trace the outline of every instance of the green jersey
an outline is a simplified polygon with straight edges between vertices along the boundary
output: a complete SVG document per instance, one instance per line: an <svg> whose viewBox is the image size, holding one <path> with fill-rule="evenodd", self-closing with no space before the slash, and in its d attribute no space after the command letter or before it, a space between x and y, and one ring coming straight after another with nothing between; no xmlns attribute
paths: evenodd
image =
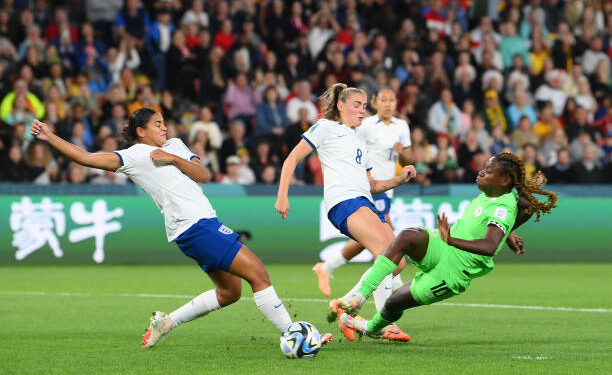
<svg viewBox="0 0 612 375"><path fill-rule="evenodd" d="M450 234L453 237L465 240L472 240L484 238L488 225L494 225L501 229L505 235L495 251L495 256L503 246L514 225L518 210L517 203L518 197L514 189L511 192L498 197L492 198L488 197L483 193L471 201L464 211L462 216L451 228ZM494 266L493 257L474 254L457 249L454 254L456 259L477 273L476 277L481 276L489 272Z"/></svg>

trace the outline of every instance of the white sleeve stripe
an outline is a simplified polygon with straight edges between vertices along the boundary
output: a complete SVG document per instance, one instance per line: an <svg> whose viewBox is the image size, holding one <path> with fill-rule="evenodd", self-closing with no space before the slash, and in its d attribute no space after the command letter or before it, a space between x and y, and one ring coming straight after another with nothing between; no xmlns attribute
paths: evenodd
<svg viewBox="0 0 612 375"><path fill-rule="evenodd" d="M503 231L505 236L506 232L506 229L500 224L494 221L490 221L489 220L488 225L493 225L497 227Z"/></svg>

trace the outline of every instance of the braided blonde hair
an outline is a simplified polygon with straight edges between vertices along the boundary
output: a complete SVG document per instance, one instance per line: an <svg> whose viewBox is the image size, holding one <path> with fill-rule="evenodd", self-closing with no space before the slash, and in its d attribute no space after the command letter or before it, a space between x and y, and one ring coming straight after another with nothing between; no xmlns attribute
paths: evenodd
<svg viewBox="0 0 612 375"><path fill-rule="evenodd" d="M536 214L535 222L539 221L542 213L551 213L552 209L556 207L557 195L553 192L547 191L541 188L547 181L545 176L539 170L531 180L526 180L526 175L524 163L519 157L511 153L502 153L495 156L496 161L500 163L505 172L511 177L513 185L518 191L520 195L525 197L529 202L529 206L523 212L527 214ZM549 198L547 202L540 202L533 194L545 195Z"/></svg>

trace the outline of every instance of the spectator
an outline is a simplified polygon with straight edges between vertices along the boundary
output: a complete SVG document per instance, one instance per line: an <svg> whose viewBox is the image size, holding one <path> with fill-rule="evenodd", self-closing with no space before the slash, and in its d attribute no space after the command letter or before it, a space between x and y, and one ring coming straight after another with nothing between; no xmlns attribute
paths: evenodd
<svg viewBox="0 0 612 375"><path fill-rule="evenodd" d="M238 178L241 184L248 185L256 183L256 177L254 171L250 167L250 163L251 163L249 151L246 149L242 149L238 151L237 155L240 159L240 167L238 173Z"/></svg>
<svg viewBox="0 0 612 375"><path fill-rule="evenodd" d="M36 95L29 91L26 81L22 79L15 80L13 87L13 91L9 92L2 100L0 103L0 118L5 119L13 110L15 101L17 97L25 97L26 101L26 106L34 113L37 118L44 118L44 112L45 114L44 106Z"/></svg>
<svg viewBox="0 0 612 375"><path fill-rule="evenodd" d="M543 164L542 166L541 158L538 153L538 146L534 144L528 143L523 146L521 154L521 159L523 160L525 167L525 176L530 179L534 176L537 171L542 170Z"/></svg>
<svg viewBox="0 0 612 375"><path fill-rule="evenodd" d="M562 148L557 151L556 161L545 173L549 183L553 184L557 184L570 183L573 181L572 168L573 166L571 162L569 151L567 148Z"/></svg>
<svg viewBox="0 0 612 375"><path fill-rule="evenodd" d="M18 95L15 99L11 113L1 119L10 126L13 126L17 123L22 123L26 124L26 137L31 141L32 137L29 131L32 120L35 118L32 108L28 106L28 102L25 95Z"/></svg>
<svg viewBox="0 0 612 375"><path fill-rule="evenodd" d="M200 110L198 120L193 123L189 131L190 144L195 137L197 132L202 131L206 132L211 149L217 150L221 147L223 140L223 136L221 133L219 126L213 119L213 115L211 110L208 106L203 106Z"/></svg>
<svg viewBox="0 0 612 375"><path fill-rule="evenodd" d="M31 145L26 156L25 161L30 173L28 180L36 184L49 184L50 182L58 180L58 174L59 170L57 164L54 159L49 148L46 144L39 142L33 142Z"/></svg>
<svg viewBox="0 0 612 375"><path fill-rule="evenodd" d="M522 149L523 146L528 143L537 144L539 143L539 139L538 135L533 132L532 125L528 116L522 116L519 122L518 127L511 135L511 140L518 149Z"/></svg>
<svg viewBox="0 0 612 375"><path fill-rule="evenodd" d="M318 110L311 98L311 84L306 80L295 82L294 87L294 92L295 96L288 100L287 105L287 116L290 122L297 122L299 118L299 112L301 108L305 108L308 112L308 121L314 123L318 117Z"/></svg>
<svg viewBox="0 0 612 375"><path fill-rule="evenodd" d="M128 35L136 39L138 44L143 46L147 30L151 27L151 22L149 14L141 4L139 0L126 0L125 5L117 14L115 21L115 28L120 39L124 39Z"/></svg>
<svg viewBox="0 0 612 375"><path fill-rule="evenodd" d="M234 80L230 82L226 93L224 97L224 103L228 108L228 113L227 114L230 121L239 117L246 125L247 123L249 127L247 131L250 134L253 128L254 117L256 113L256 109L261 99L259 93L252 88L245 73L238 73Z"/></svg>
<svg viewBox="0 0 612 375"><path fill-rule="evenodd" d="M135 41L131 36L127 36L120 41L118 49L114 47L109 48L106 58L108 65L110 82L119 82L121 77L121 73L125 66L133 71L141 65L141 59L135 47Z"/></svg>
<svg viewBox="0 0 612 375"><path fill-rule="evenodd" d="M591 140L596 141L600 138L600 133L595 127L590 124L587 111L583 107L577 106L575 114L575 120L565 125L565 131L570 142L574 140L578 135L582 128L584 132L588 133L591 138Z"/></svg>
<svg viewBox="0 0 612 375"><path fill-rule="evenodd" d="M263 170L261 174L261 183L269 185L275 184L278 182L277 175L277 169L276 167L272 165L267 165Z"/></svg>
<svg viewBox="0 0 612 375"><path fill-rule="evenodd" d="M602 52L603 43L602 38L598 36L594 36L591 40L589 49L582 54L582 64L581 62L583 73L589 76L595 73L598 64L603 61L608 61L608 56Z"/></svg>
<svg viewBox="0 0 612 375"><path fill-rule="evenodd" d="M171 79L167 81L166 87L172 94L182 94L191 98L195 98L193 82L198 73L195 64L196 59L195 56L188 47L185 41L185 35L182 30L177 30L172 37L172 44L169 48L166 54L166 67L169 72L181 72Z"/></svg>
<svg viewBox="0 0 612 375"><path fill-rule="evenodd" d="M147 50L151 58L151 61L154 65L156 73L155 88L158 90L165 88L166 82L166 55L171 46L172 36L175 30L175 26L171 22L171 16L169 12L166 8L160 8L157 13L157 21L148 28L146 35L146 44Z"/></svg>
<svg viewBox="0 0 612 375"><path fill-rule="evenodd" d="M513 64L513 60L516 55L521 56L526 65L529 66L529 54L528 50L529 44L523 37L517 34L516 25L511 22L506 22L503 26L504 31L499 48L501 53L505 69L510 68Z"/></svg>
<svg viewBox="0 0 612 375"><path fill-rule="evenodd" d="M145 107L151 108L161 113L163 113L158 101L155 97L152 89L150 85L146 85L138 89L135 101L130 104L128 110L128 116L131 116L136 110L140 108Z"/></svg>
<svg viewBox="0 0 612 375"><path fill-rule="evenodd" d="M574 163L572 170L573 182L583 184L597 184L603 182L603 169L599 161L601 159L596 155L597 153L595 147L591 145L585 145L582 158Z"/></svg>
<svg viewBox="0 0 612 375"><path fill-rule="evenodd" d="M204 11L204 4L203 0L194 0L192 4L192 8L187 10L183 16L181 22L182 25L189 24L195 24L199 27L204 28L209 28L209 18L208 14Z"/></svg>
<svg viewBox="0 0 612 375"><path fill-rule="evenodd" d="M575 38L570 29L568 23L562 22L558 24L557 38L553 44L551 55L553 59L555 68L570 71L571 66L578 56L578 53ZM547 28L550 30L556 30L550 28L547 23ZM548 0L552 2L556 0Z"/></svg>
<svg viewBox="0 0 612 375"><path fill-rule="evenodd" d="M221 28L214 37L213 44L222 49L225 53L230 49L236 40L236 38L233 32L233 27L232 23L230 19L226 19L222 21Z"/></svg>
<svg viewBox="0 0 612 375"><path fill-rule="evenodd" d="M216 152L210 145L208 133L204 130L202 128L198 127L192 137L190 134L189 142L191 146L190 148L192 152L198 156L200 160L200 164L212 170L214 174L218 174L220 171L219 167L219 163Z"/></svg>
<svg viewBox="0 0 612 375"><path fill-rule="evenodd" d="M25 162L23 158L23 153L22 148L16 144L9 147L6 158L6 162L2 163L2 167L0 170L0 181L13 182L26 182L30 180L31 174L30 168Z"/></svg>
<svg viewBox="0 0 612 375"><path fill-rule="evenodd" d="M557 162L558 150L568 147L568 141L565 133L562 129L558 129L554 131L554 132L552 137L546 142L542 145L539 151L539 158L541 159L543 167L547 168L553 166Z"/></svg>
<svg viewBox="0 0 612 375"><path fill-rule="evenodd" d="M576 163L584 159L585 151L587 147L591 148L594 155L594 159L599 160L603 159L604 155L603 150L596 145L591 139L589 134L583 129L578 130L578 135L570 144L570 154L572 161Z"/></svg>
<svg viewBox="0 0 612 375"><path fill-rule="evenodd" d="M241 183L239 179L238 173L240 169L240 158L235 155L230 155L225 161L226 168L227 172L220 182L222 184L239 184Z"/></svg>
<svg viewBox="0 0 612 375"><path fill-rule="evenodd" d="M127 124L128 123L127 110L124 104L120 102L116 102L116 103L112 105L111 115L110 118L104 121L103 125L108 127L110 130L112 135L116 136L122 133L122 131Z"/></svg>
<svg viewBox="0 0 612 375"><path fill-rule="evenodd" d="M240 149L246 148L246 144L245 137L246 131L244 123L240 119L236 119L231 121L229 129L229 137L223 143L219 152L220 167L221 173L226 173L226 169L225 162L229 156L237 154Z"/></svg>
<svg viewBox="0 0 612 375"><path fill-rule="evenodd" d="M449 134L441 132L436 135L436 145L431 145L432 151L432 158L437 160L442 166L446 161L447 159L451 159L455 161L457 160L457 155L455 150L450 143L450 139ZM441 151L446 155L446 159L442 160L438 160L438 155Z"/></svg>
<svg viewBox="0 0 612 375"><path fill-rule="evenodd" d="M47 42L53 42L61 37L62 33L67 34L71 43L77 43L79 39L78 38L78 30L75 26L70 24L67 10L63 8L57 8L55 11L54 22L48 26L45 32L45 38Z"/></svg>
<svg viewBox="0 0 612 375"><path fill-rule="evenodd" d="M443 88L440 94L440 99L430 108L428 115L428 127L433 133L444 132L448 133L454 137L458 132L460 127L461 113L453 101L453 97L449 88Z"/></svg>
<svg viewBox="0 0 612 375"><path fill-rule="evenodd" d="M556 116L561 116L563 112L567 98L566 94L561 89L568 75L563 70L557 69L546 73L546 82L537 89L535 93L535 99L540 102L550 101L553 106L553 114Z"/></svg>
<svg viewBox="0 0 612 375"><path fill-rule="evenodd" d="M276 89L274 86L268 86L264 93L264 100L257 106L256 117L256 135L259 137L263 137L273 142L278 143L283 136L286 128L288 127L289 121L286 115L286 111L285 107L281 102Z"/></svg>
<svg viewBox="0 0 612 375"><path fill-rule="evenodd" d="M515 94L515 103L509 106L507 110L507 117L510 124L510 129L512 130L516 129L519 123L523 116L527 116L531 124L535 124L537 121L537 117L536 112L532 105L529 104L529 98L526 92L522 90L517 90Z"/></svg>
<svg viewBox="0 0 612 375"><path fill-rule="evenodd" d="M267 140L261 140L256 143L255 149L255 153L253 158L251 161L251 166L256 176L258 182L264 182L263 175L265 168L269 166L278 167L280 161L277 155L273 154L271 149L270 144Z"/></svg>
<svg viewBox="0 0 612 375"><path fill-rule="evenodd" d="M460 167L466 169L470 168L470 163L474 161L474 156L477 154L484 154L478 143L478 139L474 130L469 130L466 134L465 142L461 144L461 145L458 151L458 163Z"/></svg>
<svg viewBox="0 0 612 375"><path fill-rule="evenodd" d="M310 18L310 30L308 33L308 44L311 56L317 57L327 42L333 37L335 33L339 33L341 30L339 25L328 9L322 8Z"/></svg>
<svg viewBox="0 0 612 375"><path fill-rule="evenodd" d="M591 91L588 79L586 77L582 77L578 82L578 95L575 96L575 100L577 105L584 108L588 114L589 120L593 120L595 114L598 108L597 102Z"/></svg>
<svg viewBox="0 0 612 375"><path fill-rule="evenodd" d="M509 137L503 130L501 127L494 127L492 131L491 138L491 142L490 153L494 155L501 153L505 149L510 148L514 153L515 147L511 141Z"/></svg>
<svg viewBox="0 0 612 375"><path fill-rule="evenodd" d="M540 138L540 142L545 142L552 134L555 129L561 128L561 125L558 119L553 112L553 104L550 102L546 102L541 109L541 113L539 121L535 125L533 129L534 133Z"/></svg>
<svg viewBox="0 0 612 375"><path fill-rule="evenodd" d="M492 131L497 127L501 128L504 133L509 130L506 119L503 109L499 103L498 95L496 91L492 90L485 91L485 106L483 116L486 126L486 130Z"/></svg>

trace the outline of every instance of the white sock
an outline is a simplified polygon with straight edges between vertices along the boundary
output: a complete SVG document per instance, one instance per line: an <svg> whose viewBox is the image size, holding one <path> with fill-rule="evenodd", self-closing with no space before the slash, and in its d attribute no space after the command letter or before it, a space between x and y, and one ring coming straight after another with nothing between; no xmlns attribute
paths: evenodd
<svg viewBox="0 0 612 375"><path fill-rule="evenodd" d="M370 271L372 267L370 267L363 273L360 279L356 285L343 297L345 299L352 295L353 295L358 292L364 279L366 278Z"/></svg>
<svg viewBox="0 0 612 375"><path fill-rule="evenodd" d="M212 311L219 309L221 307L216 296L216 291L212 289L201 294L181 307L169 314L172 320L172 329L179 325L205 315Z"/></svg>
<svg viewBox="0 0 612 375"><path fill-rule="evenodd" d="M271 286L263 290L254 293L254 299L257 306L265 317L280 331L292 322L289 313L284 305L277 295L273 286Z"/></svg>
<svg viewBox="0 0 612 375"><path fill-rule="evenodd" d="M390 274L385 277L376 290L372 293L377 311L379 311L384 306L385 302L390 296L392 293L392 274Z"/></svg>
<svg viewBox="0 0 612 375"><path fill-rule="evenodd" d="M340 252L337 253L332 255L329 259L324 262L323 267L324 270L331 274L336 269L346 264L348 262L347 261L342 254L341 250Z"/></svg>
<svg viewBox="0 0 612 375"><path fill-rule="evenodd" d="M400 288L404 284L401 278L401 274L397 274L399 275L394 276L392 280L392 290L393 292Z"/></svg>

